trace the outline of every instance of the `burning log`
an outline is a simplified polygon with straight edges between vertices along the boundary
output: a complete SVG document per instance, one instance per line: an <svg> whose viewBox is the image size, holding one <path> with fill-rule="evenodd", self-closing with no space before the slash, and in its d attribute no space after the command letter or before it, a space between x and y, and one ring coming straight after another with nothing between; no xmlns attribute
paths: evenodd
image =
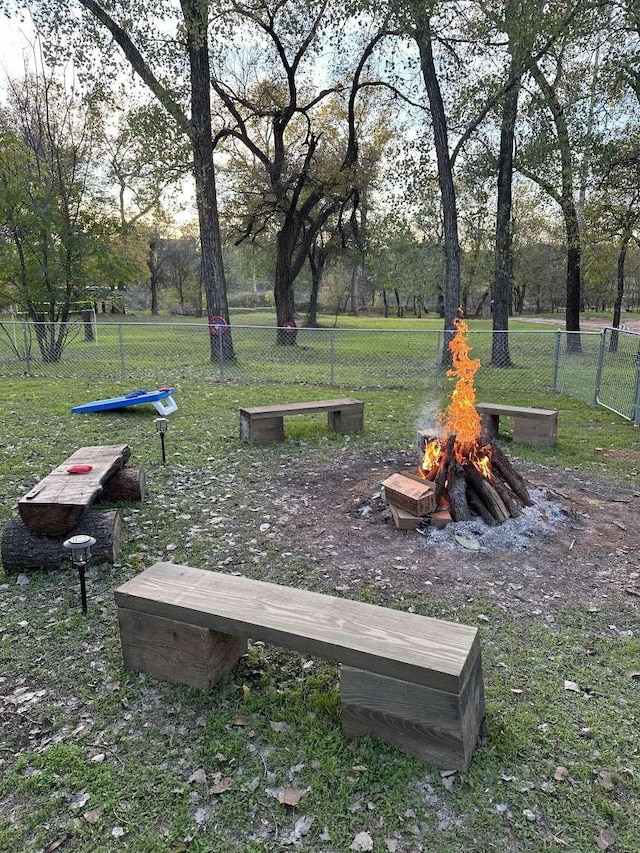
<svg viewBox="0 0 640 853"><path fill-rule="evenodd" d="M532 506L533 502L530 496L524 480L496 445L492 445L492 451L491 456L492 464L502 478L510 487L514 493L522 502L525 506Z"/></svg>
<svg viewBox="0 0 640 853"><path fill-rule="evenodd" d="M448 439L440 459L436 475L434 480L435 486L435 494L436 506L440 503L445 487L447 478L447 474L449 462L453 456L456 436L451 434Z"/></svg>
<svg viewBox="0 0 640 853"><path fill-rule="evenodd" d="M478 497L484 504L493 517L500 523L509 518L510 514L498 493L487 479L483 477L473 464L468 463L463 467L468 481L476 492Z"/></svg>
<svg viewBox="0 0 640 853"><path fill-rule="evenodd" d="M454 521L466 521L471 519L471 513L468 504L466 494L467 483L465 477L465 472L462 466L454 457L447 467L447 494L449 505L451 515Z"/></svg>
<svg viewBox="0 0 640 853"><path fill-rule="evenodd" d="M495 526L498 522L487 508L472 485L467 484L467 497L470 505L482 518L485 523L489 526Z"/></svg>
<svg viewBox="0 0 640 853"><path fill-rule="evenodd" d="M510 517L515 518L522 514L509 489L494 475L491 479L491 483L503 502L509 513Z"/></svg>

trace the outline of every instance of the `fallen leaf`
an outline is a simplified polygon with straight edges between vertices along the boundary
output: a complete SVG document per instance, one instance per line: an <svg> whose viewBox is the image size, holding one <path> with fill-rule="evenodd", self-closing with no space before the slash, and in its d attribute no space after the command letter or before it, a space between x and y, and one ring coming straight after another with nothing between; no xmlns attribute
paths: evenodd
<svg viewBox="0 0 640 853"><path fill-rule="evenodd" d="M576 682L568 680L564 680L564 689L570 691L579 693L583 693L580 687Z"/></svg>
<svg viewBox="0 0 640 853"><path fill-rule="evenodd" d="M100 753L95 755L90 759L91 763L97 764L102 763L104 762L105 758L106 757L104 753Z"/></svg>
<svg viewBox="0 0 640 853"><path fill-rule="evenodd" d="M191 775L188 780L189 783L202 784L206 784L207 782L206 771L202 768L197 768Z"/></svg>
<svg viewBox="0 0 640 853"><path fill-rule="evenodd" d="M112 836L117 838L121 837L125 835L125 831L123 827L119 826L117 826L112 829L111 834Z"/></svg>
<svg viewBox="0 0 640 853"><path fill-rule="evenodd" d="M200 807L196 809L195 816L195 821L198 826L202 826L208 821L210 814L209 808L205 807Z"/></svg>
<svg viewBox="0 0 640 853"><path fill-rule="evenodd" d="M84 813L83 817L87 822L92 824L97 822L101 816L104 810L104 807L98 807Z"/></svg>
<svg viewBox="0 0 640 853"><path fill-rule="evenodd" d="M231 789L233 782L232 778L228 777L225 777L215 784L209 788L209 794L217 795L225 792Z"/></svg>
<svg viewBox="0 0 640 853"><path fill-rule="evenodd" d="M83 792L74 796L73 796L70 802L70 809L77 810L85 806L90 798L91 794L87 792Z"/></svg>
<svg viewBox="0 0 640 853"><path fill-rule="evenodd" d="M601 830L598 835L594 840L601 851L607 850L610 847L615 843L615 832L612 827L608 827Z"/></svg>
<svg viewBox="0 0 640 853"><path fill-rule="evenodd" d="M274 790L274 797L282 804L292 806L296 806L302 798L307 792L306 790L293 788L282 788Z"/></svg>
<svg viewBox="0 0 640 853"><path fill-rule="evenodd" d="M242 689L243 693L243 699L247 699L250 694L251 690L251 688L246 685L243 685Z"/></svg>
<svg viewBox="0 0 640 853"><path fill-rule="evenodd" d="M279 721L270 721L270 727L273 731L281 733L288 731L290 727L288 723Z"/></svg>
<svg viewBox="0 0 640 853"><path fill-rule="evenodd" d="M384 841L388 853L395 853L398 849L398 839L388 838Z"/></svg>
<svg viewBox="0 0 640 853"><path fill-rule="evenodd" d="M609 771L601 771L597 773L597 780L600 785L607 790L613 790L614 786L612 775Z"/></svg>
<svg viewBox="0 0 640 853"><path fill-rule="evenodd" d="M454 540L463 547L469 550L480 550L480 545L477 540L466 537L459 535L455 535Z"/></svg>
<svg viewBox="0 0 640 853"><path fill-rule="evenodd" d="M534 812L527 808L526 807L523 811L523 815L527 820L531 822L535 822L537 818Z"/></svg>
<svg viewBox="0 0 640 853"><path fill-rule="evenodd" d="M252 718L248 715L237 715L233 721L233 725L240 726L247 726L250 722Z"/></svg>
<svg viewBox="0 0 640 853"><path fill-rule="evenodd" d="M563 766L556 766L554 774L554 779L557 781L564 781L569 777L569 772L567 768Z"/></svg>
<svg viewBox="0 0 640 853"><path fill-rule="evenodd" d="M57 850L71 838L71 835L66 835L52 842L44 848L43 853L53 853Z"/></svg>
<svg viewBox="0 0 640 853"><path fill-rule="evenodd" d="M319 837L319 840L324 842L329 841L331 837L327 826L325 826L322 832Z"/></svg>
<svg viewBox="0 0 640 853"><path fill-rule="evenodd" d="M633 679L640 679L640 670L633 670L627 672L627 676Z"/></svg>
<svg viewBox="0 0 640 853"><path fill-rule="evenodd" d="M373 851L373 841L368 832L364 831L357 834L351 844L349 849L355 851Z"/></svg>
<svg viewBox="0 0 640 853"><path fill-rule="evenodd" d="M295 839L298 840L308 834L314 821L314 818L310 816L302 816L295 822L293 833Z"/></svg>

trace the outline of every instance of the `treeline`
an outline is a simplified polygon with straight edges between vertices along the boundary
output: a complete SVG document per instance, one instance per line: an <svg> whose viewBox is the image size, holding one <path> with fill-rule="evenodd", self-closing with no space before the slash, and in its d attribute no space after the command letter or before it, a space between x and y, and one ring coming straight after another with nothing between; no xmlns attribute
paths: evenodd
<svg viewBox="0 0 640 853"><path fill-rule="evenodd" d="M125 290L157 311L164 299L173 309L228 317L230 300L256 300L268 281L278 327L317 322L318 310L438 313L449 330L461 304L469 313L490 313L495 331L492 364L509 367L508 317L524 311L562 311L571 347L580 349L580 310L609 309L617 326L623 309L637 307L640 182L640 18L636 0L477 3L469 1L320 3L184 0L180 3L78 0L0 0L0 8L10 13L29 9L44 57L40 73L12 83L0 119L3 146L0 167L0 300L18 305L40 324L43 354L56 359L64 345L64 325L73 304L88 296L114 299ZM188 174L193 182L197 218L191 230L176 227L179 189ZM235 359L232 332L212 337L212 358ZM276 343L296 344L289 329ZM70 66L79 82L70 86Z"/></svg>

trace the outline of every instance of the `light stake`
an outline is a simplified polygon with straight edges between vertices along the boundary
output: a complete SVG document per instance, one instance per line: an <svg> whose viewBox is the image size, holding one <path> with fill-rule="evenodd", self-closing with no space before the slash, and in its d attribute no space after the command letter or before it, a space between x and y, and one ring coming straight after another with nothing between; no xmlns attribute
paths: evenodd
<svg viewBox="0 0 640 853"><path fill-rule="evenodd" d="M63 546L71 551L70 558L73 565L77 567L79 575L82 606L83 615L87 615L87 605L85 575L85 568L91 556L91 547L96 544L96 539L90 535L79 534L71 537L64 542Z"/></svg>
<svg viewBox="0 0 640 853"><path fill-rule="evenodd" d="M153 419L156 426L156 430L159 435L161 440L162 462L163 465L166 464L165 445L165 435L168 429L168 419L165 417L160 417Z"/></svg>

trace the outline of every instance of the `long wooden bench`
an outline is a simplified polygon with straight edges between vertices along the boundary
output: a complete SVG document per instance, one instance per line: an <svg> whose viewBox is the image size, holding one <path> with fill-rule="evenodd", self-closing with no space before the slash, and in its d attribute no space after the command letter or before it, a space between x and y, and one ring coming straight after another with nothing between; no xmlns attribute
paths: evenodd
<svg viewBox="0 0 640 853"><path fill-rule="evenodd" d="M557 442L558 410L515 406L489 403L476 403L476 409L481 416L484 434L489 438L495 438L498 434L500 416L513 418L514 429L513 436L513 442L531 445L553 445Z"/></svg>
<svg viewBox="0 0 640 853"><path fill-rule="evenodd" d="M310 414L324 412L328 412L328 429L344 433L353 432L363 429L364 413L364 405L362 401L350 398L325 400L255 407L245 407L240 409L240 435L242 440L253 444L284 441L284 417L290 415Z"/></svg>
<svg viewBox="0 0 640 853"><path fill-rule="evenodd" d="M208 690L231 669L247 648L247 637L341 662L340 681L343 733L348 736L368 734L381 738L422 759L446 768L463 769L469 764L484 714L484 691L479 638L477 628L269 583L160 561L115 590L125 667L166 680Z"/></svg>
<svg viewBox="0 0 640 853"><path fill-rule="evenodd" d="M61 536L76 527L90 506L99 498L108 480L125 465L131 454L129 445L83 446L45 477L18 501L18 511L25 525L34 532L54 536Z"/></svg>

